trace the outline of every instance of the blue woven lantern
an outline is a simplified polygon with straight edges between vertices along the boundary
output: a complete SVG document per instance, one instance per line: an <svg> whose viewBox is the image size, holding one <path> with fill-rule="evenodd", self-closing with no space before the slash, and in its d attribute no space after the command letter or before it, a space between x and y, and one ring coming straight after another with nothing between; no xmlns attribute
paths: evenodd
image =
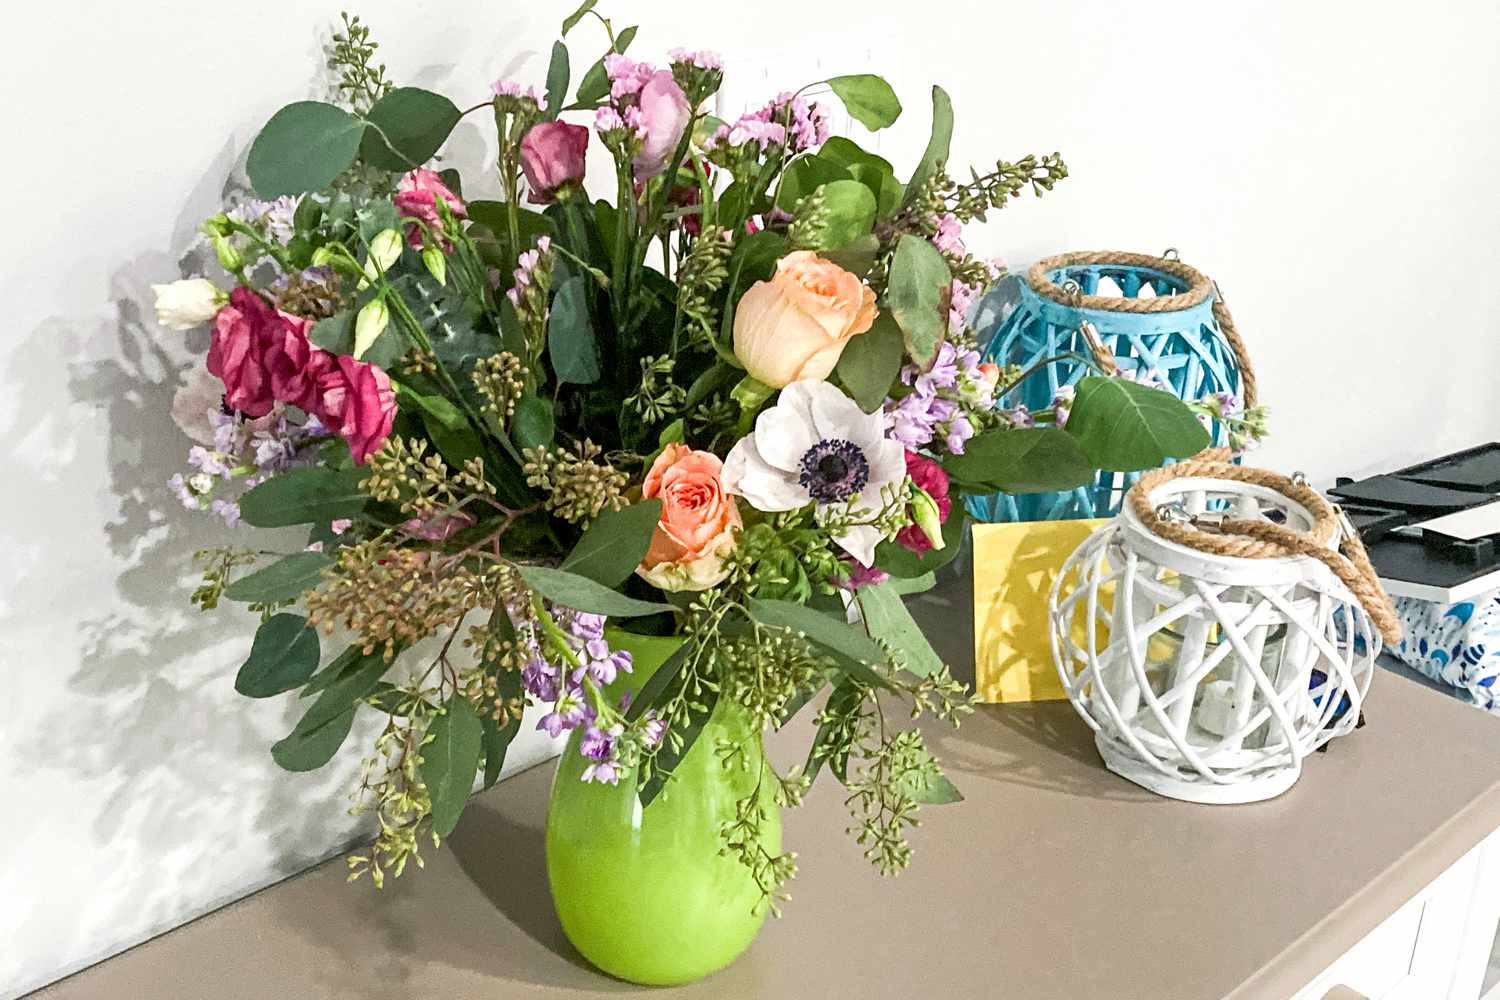
<svg viewBox="0 0 1500 1000"><path fill-rule="evenodd" d="M982 343L988 325L994 329L984 353L986 360L1027 369L1056 357L997 403L1006 409L1022 405L1034 411L1051 407L1059 389L1073 385L1093 371L1079 356L1110 354L1121 371L1137 373L1168 387L1180 398L1191 401L1219 391L1243 396L1247 408L1255 405L1255 379L1229 313L1211 280L1169 253L1163 257L1119 252L1077 252L1042 259L1030 268L1024 280L996 290L981 303L978 314ZM968 498L969 511L980 521L1003 522L1104 517L1117 513L1122 496L1140 474L1101 472L1095 482L1067 492ZM1212 430L1215 445L1228 444L1228 430L1216 422ZM1111 283L1119 294L1098 294L1108 289Z"/></svg>

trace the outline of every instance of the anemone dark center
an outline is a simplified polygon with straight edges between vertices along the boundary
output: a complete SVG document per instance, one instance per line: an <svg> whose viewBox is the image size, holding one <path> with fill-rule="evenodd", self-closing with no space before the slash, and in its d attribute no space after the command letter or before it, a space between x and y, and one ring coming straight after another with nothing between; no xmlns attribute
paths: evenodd
<svg viewBox="0 0 1500 1000"><path fill-rule="evenodd" d="M799 484L819 503L827 504L843 502L856 496L865 488L869 478L869 464L861 449L850 441L838 439L820 441L806 452L800 461Z"/></svg>

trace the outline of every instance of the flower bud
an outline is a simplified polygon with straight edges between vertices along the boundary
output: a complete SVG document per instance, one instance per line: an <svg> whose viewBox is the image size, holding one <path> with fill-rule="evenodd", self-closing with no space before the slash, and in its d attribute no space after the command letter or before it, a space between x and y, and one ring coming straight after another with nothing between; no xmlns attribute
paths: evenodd
<svg viewBox="0 0 1500 1000"><path fill-rule="evenodd" d="M220 212L204 221L200 228L203 233L211 237L227 235L230 231L230 221L226 213Z"/></svg>
<svg viewBox="0 0 1500 1000"><path fill-rule="evenodd" d="M206 323L214 318L227 298L212 282L202 278L195 278L153 285L157 321L161 326L178 331L187 331Z"/></svg>
<svg viewBox="0 0 1500 1000"><path fill-rule="evenodd" d="M423 249L421 254L422 260L427 270L439 285L446 285L446 257L439 246L428 246Z"/></svg>
<svg viewBox="0 0 1500 1000"><path fill-rule="evenodd" d="M357 313L352 357L359 360L386 329L389 321L389 310L383 298L375 298L368 303Z"/></svg>
<svg viewBox="0 0 1500 1000"><path fill-rule="evenodd" d="M236 274L243 270L244 262L240 253L231 245L226 237L222 235L215 235L212 242L219 263L226 271Z"/></svg>
<svg viewBox="0 0 1500 1000"><path fill-rule="evenodd" d="M324 267L332 265L334 259L334 255L331 249L326 246L320 246L314 250L311 256L310 263L312 267Z"/></svg>
<svg viewBox="0 0 1500 1000"><path fill-rule="evenodd" d="M942 532L942 513L933 498L923 489L913 485L910 505L910 510L913 521L930 542L934 550L940 550L946 547Z"/></svg>
<svg viewBox="0 0 1500 1000"><path fill-rule="evenodd" d="M372 281L387 270L399 259L402 248L402 241L399 232L394 229L386 229L377 234L370 242L370 250L364 266L364 272L367 278Z"/></svg>

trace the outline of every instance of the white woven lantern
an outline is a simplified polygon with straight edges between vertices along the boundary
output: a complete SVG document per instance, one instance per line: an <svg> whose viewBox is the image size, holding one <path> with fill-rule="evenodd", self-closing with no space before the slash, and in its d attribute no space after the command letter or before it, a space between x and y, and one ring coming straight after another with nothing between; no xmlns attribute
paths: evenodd
<svg viewBox="0 0 1500 1000"><path fill-rule="evenodd" d="M1163 796L1205 803L1239 803L1274 798L1296 782L1307 754L1355 727L1381 645L1380 631L1344 579L1351 580L1371 608L1384 600L1347 520L1306 484L1271 473L1214 462L1192 462L1149 473L1132 491L1118 517L1091 535L1069 558L1051 593L1049 621L1054 658L1070 701L1096 733L1096 744L1108 769ZM1375 609L1384 630L1394 622Z"/></svg>

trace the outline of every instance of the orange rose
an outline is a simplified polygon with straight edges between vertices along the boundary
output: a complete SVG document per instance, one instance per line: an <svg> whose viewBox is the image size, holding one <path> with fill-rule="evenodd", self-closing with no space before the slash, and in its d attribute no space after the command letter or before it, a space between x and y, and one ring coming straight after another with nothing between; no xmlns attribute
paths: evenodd
<svg viewBox="0 0 1500 1000"><path fill-rule="evenodd" d="M672 443L656 458L643 483L642 496L646 499L660 497L664 506L651 543L637 573L653 585L667 591L704 590L721 582L727 574L724 557L735 543L735 534L742 523L734 500L724 492L721 482L722 461L712 453L693 450L682 444Z"/></svg>
<svg viewBox="0 0 1500 1000"><path fill-rule="evenodd" d="M734 321L734 351L751 376L775 389L801 379L824 379L832 371L849 339L870 329L877 314L875 293L856 276L810 251L795 251L780 259L773 279L755 283L745 292L736 309Z"/></svg>

